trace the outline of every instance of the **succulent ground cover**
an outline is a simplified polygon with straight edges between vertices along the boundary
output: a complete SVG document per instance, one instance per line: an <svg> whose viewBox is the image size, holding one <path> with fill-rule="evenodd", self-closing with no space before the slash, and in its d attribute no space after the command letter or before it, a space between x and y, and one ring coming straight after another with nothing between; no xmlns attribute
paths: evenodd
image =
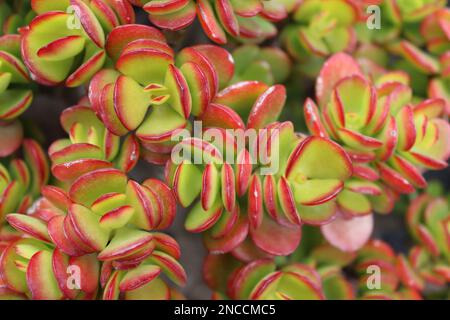
<svg viewBox="0 0 450 320"><path fill-rule="evenodd" d="M183 232L199 234L207 254L200 272L215 299L406 299L449 298L450 266L450 209L443 189L448 188L448 160L450 156L450 73L450 12L444 1L357 0L32 0L0 2L0 299L106 299L190 299L190 291L181 289L189 280L179 240L174 235L174 219L182 220ZM46 94L56 98L60 92L71 93L71 100L58 115L63 136L35 126L32 114L39 114L39 96ZM382 236L382 221L402 217L395 230L409 232L410 242L399 247ZM443 187L428 183L431 170L443 175Z"/></svg>

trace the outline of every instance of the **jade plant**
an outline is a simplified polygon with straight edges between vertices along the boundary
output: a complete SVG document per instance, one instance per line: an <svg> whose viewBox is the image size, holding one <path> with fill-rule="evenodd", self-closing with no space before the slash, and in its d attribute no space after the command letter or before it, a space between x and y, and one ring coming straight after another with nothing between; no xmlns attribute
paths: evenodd
<svg viewBox="0 0 450 320"><path fill-rule="evenodd" d="M450 12L443 0L302 0L0 0L0 299L93 300L182 299L191 292L179 291L189 280L178 239L180 232L196 233L207 251L202 272L214 299L348 299L410 299L449 298L449 201L428 182L428 171L447 170L450 153L450 79ZM35 128L43 114L39 107L48 96L65 109L58 113L61 132L47 126ZM384 220L392 220L401 236L404 228L412 238L401 246L384 233ZM177 214L182 222L174 224Z"/></svg>
<svg viewBox="0 0 450 320"><path fill-rule="evenodd" d="M129 179L126 174L134 165L138 157L139 149L133 138L126 140L120 149L118 137L108 132L89 107L76 106L66 110L61 116L61 124L70 133L70 139L59 140L52 144L49 152L52 163L52 172L56 178L65 182L65 189L50 185L41 187L42 196L26 213L8 213L6 219L9 224L27 236L11 242L4 250L0 263L2 278L7 288L24 296L34 299L93 299L98 296L108 300L121 298L130 299L168 299L172 296L170 287L158 277L163 272L176 284L184 284L186 280L185 270L177 261L180 255L179 246L173 238L159 231L171 225L175 214L175 199L167 185L156 179L148 179L141 184ZM66 269L70 266L78 266L81 279L78 287L71 288L67 285L69 276ZM12 212L17 210L7 208Z"/></svg>
<svg viewBox="0 0 450 320"><path fill-rule="evenodd" d="M197 18L209 39L219 44L226 44L229 37L242 41L261 42L276 35L277 30L273 23L285 19L288 15L301 1L297 0L219 0L215 1L203 0L131 0L132 3L143 8L148 14L149 20L158 28L176 31L188 27Z"/></svg>

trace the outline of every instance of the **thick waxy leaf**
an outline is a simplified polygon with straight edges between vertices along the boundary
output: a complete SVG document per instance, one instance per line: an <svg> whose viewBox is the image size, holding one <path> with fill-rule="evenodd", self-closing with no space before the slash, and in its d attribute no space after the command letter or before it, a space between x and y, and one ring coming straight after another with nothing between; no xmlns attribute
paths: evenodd
<svg viewBox="0 0 450 320"><path fill-rule="evenodd" d="M337 202L339 206L341 212L349 216L360 216L370 214L372 209L371 204L367 198L363 194L346 189L341 192L337 198Z"/></svg>
<svg viewBox="0 0 450 320"><path fill-rule="evenodd" d="M176 201L172 191L168 186L159 180L155 179L147 179L142 184L154 192L153 193L157 195L157 200L159 201L161 210L161 219L160 224L154 227L157 229L165 229L169 227L172 223L175 217L176 211Z"/></svg>
<svg viewBox="0 0 450 320"><path fill-rule="evenodd" d="M134 290L139 288L150 282L158 276L161 272L160 267L153 265L142 265L126 273L126 274L122 279L119 287L121 292Z"/></svg>
<svg viewBox="0 0 450 320"><path fill-rule="evenodd" d="M250 295L250 299L255 300L274 299L276 290L277 289L283 275L283 272L279 271L276 271L269 274L260 281L253 289Z"/></svg>
<svg viewBox="0 0 450 320"><path fill-rule="evenodd" d="M152 232L153 237L153 241L155 244L155 248L156 250L164 252L170 255L176 259L179 259L181 254L180 247L178 243L177 243L175 239L168 235L163 233L154 232L153 234Z"/></svg>
<svg viewBox="0 0 450 320"><path fill-rule="evenodd" d="M220 202L216 201L208 210L204 210L201 203L199 202L195 205L189 213L185 221L185 227L188 231L197 233L202 232L212 227L218 220L222 214L223 208Z"/></svg>
<svg viewBox="0 0 450 320"><path fill-rule="evenodd" d="M95 254L89 254L91 255L86 255L79 257L71 257L69 261L69 265L78 267L80 271L80 288L83 292L88 293L96 293L98 286L98 281L100 270L100 264Z"/></svg>
<svg viewBox="0 0 450 320"><path fill-rule="evenodd" d="M62 299L63 295L59 287L53 272L52 265L52 253L48 251L39 251L30 259L27 270L26 277L28 287L31 293L32 298L38 300L57 300Z"/></svg>
<svg viewBox="0 0 450 320"><path fill-rule="evenodd" d="M296 179L297 174L301 174L305 177L319 179L334 179L345 180L352 174L352 166L349 158L345 151L336 144L329 140L318 137L308 137L298 145L291 155L286 170L286 177L289 179ZM325 167L320 165L322 163L326 163L329 164Z"/></svg>
<svg viewBox="0 0 450 320"><path fill-rule="evenodd" d="M158 278L156 278L145 285L137 289L130 291L125 292L125 299L128 300L169 300L170 296L170 289L165 282Z"/></svg>
<svg viewBox="0 0 450 320"><path fill-rule="evenodd" d="M191 112L192 104L192 100L187 81L180 70L173 65L169 65L168 70L166 74L164 84L167 89L170 96L167 102L173 108L181 115L188 119Z"/></svg>
<svg viewBox="0 0 450 320"><path fill-rule="evenodd" d="M335 54L327 60L321 70L316 82L316 96L320 106L323 107L329 100L333 89L339 80L347 76L356 75L363 76L362 72L359 66L355 60L350 56L344 53Z"/></svg>
<svg viewBox="0 0 450 320"><path fill-rule="evenodd" d="M164 104L165 105L155 106L136 132L138 138L147 142L160 142L167 141L177 130L184 129L187 125L186 119L179 114L175 110Z"/></svg>
<svg viewBox="0 0 450 320"><path fill-rule="evenodd" d="M24 214L9 214L6 219L10 225L19 230L35 238L47 242L51 242L50 238L48 234L47 226L44 221Z"/></svg>
<svg viewBox="0 0 450 320"><path fill-rule="evenodd" d="M104 194L112 192L118 192L123 193L125 190L127 182L127 176L122 172L115 169L101 169L86 174L78 178L72 185L69 192L70 197L73 201L90 207L94 201Z"/></svg>
<svg viewBox="0 0 450 320"><path fill-rule="evenodd" d="M270 260L261 259L248 264L238 270L238 272L233 276L233 280L231 284L230 294L233 298L238 299L248 299L253 289L266 275L275 271L276 267L274 262Z"/></svg>
<svg viewBox="0 0 450 320"><path fill-rule="evenodd" d="M126 195L129 203L134 210L134 214L132 218L131 222L140 228L147 230L150 230L160 223L162 218L161 215L162 214L160 204L157 199L157 195L153 191L146 187L140 185L134 181L130 180L127 185Z"/></svg>
<svg viewBox="0 0 450 320"><path fill-rule="evenodd" d="M222 212L221 216L220 217L211 229L210 236L215 239L220 239L218 238L226 237L229 232L231 232L231 231L237 222L239 218L240 213L240 209L238 205L236 205L233 210L232 212L225 212L227 211Z"/></svg>
<svg viewBox="0 0 450 320"><path fill-rule="evenodd" d="M391 168L383 163L378 163L377 165L378 171L379 169L381 179L392 188L396 191L400 193L408 194L414 192L414 188L408 181L408 180L403 177Z"/></svg>
<svg viewBox="0 0 450 320"><path fill-rule="evenodd" d="M264 216L263 199L262 184L259 175L255 174L251 177L248 192L248 211L249 221L250 225L254 228L260 228Z"/></svg>
<svg viewBox="0 0 450 320"><path fill-rule="evenodd" d="M398 131L398 140L397 145L398 149L405 151L409 150L413 146L416 139L416 127L415 129L413 110L411 106L407 106L402 108L396 116L396 119Z"/></svg>
<svg viewBox="0 0 450 320"><path fill-rule="evenodd" d="M121 55L116 64L116 68L125 75L132 78L142 85L146 86L152 83L163 83L166 72L170 64L173 64L173 57L163 52L152 50L140 50L138 51L131 51Z"/></svg>
<svg viewBox="0 0 450 320"><path fill-rule="evenodd" d="M70 199L65 191L57 187L48 185L49 186L44 186L41 190L42 195L54 205L58 208L64 211L68 209L71 203Z"/></svg>
<svg viewBox="0 0 450 320"><path fill-rule="evenodd" d="M201 182L202 180L202 174L198 168L194 164L184 161L178 167L175 173L174 180L174 189L176 194L179 201L182 206L187 207L200 195L202 186Z"/></svg>
<svg viewBox="0 0 450 320"><path fill-rule="evenodd" d="M209 252L213 254L219 254L226 253L231 251L240 245L246 238L248 234L249 227L247 219L244 215L240 215L238 220L233 226L229 233L223 237L215 239L208 232L204 234L204 243Z"/></svg>
<svg viewBox="0 0 450 320"><path fill-rule="evenodd" d="M109 233L106 229L101 228L99 223L100 217L93 212L87 208L77 204L73 204L69 209L69 216L75 230L75 231L82 240L84 242L89 246L98 251L104 250L109 238Z"/></svg>
<svg viewBox="0 0 450 320"><path fill-rule="evenodd" d="M13 122L0 125L0 157L7 157L19 148L23 138L23 129L21 124L18 120Z"/></svg>
<svg viewBox="0 0 450 320"><path fill-rule="evenodd" d="M111 211L107 213L101 217L99 223L101 227L107 230L116 229L120 228L126 225L129 220L130 220L135 212L134 208L130 206L122 206Z"/></svg>
<svg viewBox="0 0 450 320"><path fill-rule="evenodd" d="M115 270L111 275L104 288L103 295L103 300L116 300L119 298L120 292L119 288L120 282L124 275L124 272L122 271Z"/></svg>
<svg viewBox="0 0 450 320"><path fill-rule="evenodd" d="M73 223L69 215L66 215L64 219L63 231L72 242L77 249L78 250L82 252L89 253L95 252L96 250L81 238L81 237L75 228Z"/></svg>
<svg viewBox="0 0 450 320"><path fill-rule="evenodd" d="M258 97L266 91L268 87L265 83L256 81L242 81L227 87L218 93L214 101L216 103L228 106L238 113L243 119L247 119L254 104Z"/></svg>
<svg viewBox="0 0 450 320"><path fill-rule="evenodd" d="M321 231L324 236L332 245L345 252L350 252L358 250L365 245L371 235L373 228L373 215L369 214L361 217L355 217L348 219L339 216L333 221L325 225L321 226Z"/></svg>
<svg viewBox="0 0 450 320"><path fill-rule="evenodd" d="M68 283L68 279L70 275L68 272L69 264L70 264L69 260L69 256L65 254L57 248L53 251L52 258L52 269L59 288L66 298L71 299L75 299L80 291L75 288L69 288Z"/></svg>
<svg viewBox="0 0 450 320"><path fill-rule="evenodd" d="M141 123L144 119L150 104L150 95L144 91L142 87L134 80L131 77L119 76L114 87L114 108L122 124L129 130L135 130ZM130 112L130 106L133 106L133 112Z"/></svg>
<svg viewBox="0 0 450 320"><path fill-rule="evenodd" d="M301 224L301 219L297 210L295 202L294 195L288 182L285 177L281 177L278 183L277 190L279 203L284 213L284 214L291 223L299 225Z"/></svg>
<svg viewBox="0 0 450 320"><path fill-rule="evenodd" d="M298 183L293 182L294 197L297 203L304 205L316 205L321 204L330 200L336 197L338 193L342 190L344 185L342 181L335 179L320 179L312 180L306 181L302 183Z"/></svg>
<svg viewBox="0 0 450 320"><path fill-rule="evenodd" d="M198 17L203 29L209 38L213 41L219 44L224 44L228 41L225 33L215 16L213 9L209 1L205 0L199 0L197 5L198 7Z"/></svg>
<svg viewBox="0 0 450 320"><path fill-rule="evenodd" d="M234 73L234 65L233 56L226 50L218 46L210 45L198 45L193 48L199 52L206 57L216 71L218 79L218 89L222 89L227 86L233 77Z"/></svg>
<svg viewBox="0 0 450 320"><path fill-rule="evenodd" d="M163 14L155 14L149 13L149 20L155 25L160 28L175 31L182 29L190 25L195 18L196 14L195 5L193 1L189 1L182 7L180 9L173 12L167 12Z"/></svg>
<svg viewBox="0 0 450 320"><path fill-rule="evenodd" d="M311 134L324 138L329 138L328 134L324 126L321 121L319 110L313 100L308 97L304 105L304 112L306 124Z"/></svg>
<svg viewBox="0 0 450 320"><path fill-rule="evenodd" d="M186 284L187 276L182 266L171 256L167 254L160 251L155 250L149 258L148 261L160 267L162 271L166 274L168 278L178 285L183 286Z"/></svg>
<svg viewBox="0 0 450 320"><path fill-rule="evenodd" d="M99 22L87 4L80 0L70 0L70 3L74 10L77 17L79 18L84 30L91 39L98 47L102 48L105 44L105 37L104 32Z"/></svg>
<svg viewBox="0 0 450 320"><path fill-rule="evenodd" d="M108 36L106 45L106 49L109 56L116 62L123 50L127 45L135 40L141 40L145 39L154 40L165 43L165 38L163 34L157 29L153 27L140 24L127 24L114 28Z"/></svg>
<svg viewBox="0 0 450 320"><path fill-rule="evenodd" d="M225 29L228 33L235 37L239 35L239 27L237 19L234 13L232 5L229 0L217 0L215 6L216 12L221 23Z"/></svg>
<svg viewBox="0 0 450 320"><path fill-rule="evenodd" d="M412 268L407 259L402 255L401 255L397 258L396 265L397 271L403 284L408 287L412 289L414 289L420 291L422 290L424 286L424 282L423 281L416 273Z"/></svg>
<svg viewBox="0 0 450 320"><path fill-rule="evenodd" d="M312 300L323 300L324 298L321 288L307 277L294 272L287 272L283 274L283 275L279 283L276 292L289 299Z"/></svg>
<svg viewBox="0 0 450 320"><path fill-rule="evenodd" d="M72 240L68 238L64 231L64 216L56 216L49 220L47 227L49 235L51 239L60 250L66 254L72 256L80 256L86 253L74 244Z"/></svg>
<svg viewBox="0 0 450 320"><path fill-rule="evenodd" d="M427 74L433 74L439 72L439 63L431 56L423 52L408 41L402 41L400 44L400 48L401 52L406 59L415 67L421 71Z"/></svg>
<svg viewBox="0 0 450 320"><path fill-rule="evenodd" d="M214 103L211 103L206 110L199 119L205 127L217 127L227 129L244 129L245 125L243 121L237 113L232 109L226 106Z"/></svg>
<svg viewBox="0 0 450 320"><path fill-rule="evenodd" d="M196 63L192 62L188 62L183 64L180 68L181 71L184 76L188 86L192 101L192 114L195 116L200 116L206 109L210 101L211 96L208 85L208 81L205 74L202 70Z"/></svg>
<svg viewBox="0 0 450 320"><path fill-rule="evenodd" d="M122 259L131 255L135 253L148 244L152 241L152 237L151 233L139 230L126 228L120 228L116 233L106 248L99 253L98 258L99 260L104 261L119 259Z"/></svg>
<svg viewBox="0 0 450 320"><path fill-rule="evenodd" d="M267 217L264 217L260 226L256 228L252 227L250 229L250 234L255 244L261 249L269 254L278 255L290 255L298 246L301 239L301 228L298 226L292 226L288 227L282 226Z"/></svg>
<svg viewBox="0 0 450 320"><path fill-rule="evenodd" d="M17 268L16 260L17 261L21 258L16 252L16 244L27 243L27 240L23 239L16 242L10 244L4 249L0 258L0 266L2 274L2 279L5 284L11 289L17 292L27 292L28 290L25 273L21 270Z"/></svg>
<svg viewBox="0 0 450 320"><path fill-rule="evenodd" d="M249 128L258 129L262 129L267 125L277 120L284 106L286 99L286 91L283 85L276 85L269 88L264 93L260 95L254 104L248 118L247 125Z"/></svg>
<svg viewBox="0 0 450 320"><path fill-rule="evenodd" d="M337 207L335 201L329 201L322 204L309 206L305 206L297 204L297 210L303 222L307 224L314 225L323 225L328 223L333 220L337 212Z"/></svg>
<svg viewBox="0 0 450 320"><path fill-rule="evenodd" d="M219 172L216 167L214 163L208 163L205 168L203 172L202 184L201 197L201 203L204 210L210 209L215 202L219 194L220 186L220 179Z"/></svg>

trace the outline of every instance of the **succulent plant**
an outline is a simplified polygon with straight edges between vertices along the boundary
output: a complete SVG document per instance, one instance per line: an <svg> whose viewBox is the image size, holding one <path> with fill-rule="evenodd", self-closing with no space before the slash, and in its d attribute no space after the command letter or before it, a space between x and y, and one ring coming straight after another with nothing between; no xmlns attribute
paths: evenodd
<svg viewBox="0 0 450 320"><path fill-rule="evenodd" d="M244 81L258 81L263 82L268 85L280 84L285 82L291 73L292 63L288 55L282 50L276 47L266 47L260 48L255 45L243 45L234 50L232 54L235 62L235 74L230 83L234 83Z"/></svg>
<svg viewBox="0 0 450 320"><path fill-rule="evenodd" d="M37 82L47 85L56 85L64 82L67 87L75 87L87 82L97 71L101 69L107 60L105 48L105 37L113 28L123 24L133 23L135 18L133 9L127 0L113 1L95 1L70 0L56 1L48 0L46 1L31 1L32 8L37 15L28 25L20 30L22 37L21 51L25 64Z"/></svg>
<svg viewBox="0 0 450 320"><path fill-rule="evenodd" d="M25 213L40 193L40 188L48 182L49 176L49 165L45 153L41 147L36 141L26 138L18 145L22 147L23 159L17 157L5 158L1 159L0 166L0 226L3 225L5 217L8 213L14 212Z"/></svg>
<svg viewBox="0 0 450 320"><path fill-rule="evenodd" d="M70 139L56 141L50 148L52 171L55 177L66 182L66 190L52 185L42 187L42 196L27 213L9 213L6 218L9 224L28 236L9 243L2 255L0 266L3 281L9 289L33 299L95 299L102 289L102 299L169 299L171 294L171 288L158 277L162 271L175 283L183 285L186 280L185 271L177 261L180 255L179 246L173 238L159 231L171 225L175 215L176 203L171 191L165 184L155 179L149 179L140 184L127 178L126 174L136 163L139 153L138 146L131 135L121 147L119 138L108 132L89 106L76 106L65 110L61 116L61 123L70 135ZM68 288L68 267L79 266L81 280L79 288ZM112 159L120 170L113 167ZM8 208L7 212L14 212L14 208Z"/></svg>
<svg viewBox="0 0 450 320"><path fill-rule="evenodd" d="M140 6L149 14L149 20L156 26L162 29L166 29L176 31L185 28L193 23L197 16L204 31L209 38L216 43L221 44L227 43L228 36L243 41L261 42L276 35L277 30L273 23L286 18L289 13L302 1L296 0L220 0L216 1L204 0L130 0L134 4Z"/></svg>
<svg viewBox="0 0 450 320"><path fill-rule="evenodd" d="M203 267L204 280L213 292L213 299L339 299L421 299L449 297L450 215L448 200L434 183L428 186L426 172L447 169L450 152L450 31L450 12L444 0L125 0L0 0L0 299L94 300L183 299L177 287L185 284L188 276L180 262L181 249L176 239L164 232L173 224L177 212L186 212L183 229L200 235L208 252ZM50 166L34 126L34 109L27 111L34 97L42 93L65 96L72 106L61 111L60 124L66 135L47 143ZM373 213L388 214L404 215L412 241L401 246L390 241ZM166 181L147 176L136 178L134 169L141 158L157 168ZM199 43L198 30L203 30L210 43ZM146 13L151 25L137 24ZM377 18L381 18L382 28L370 25Z"/></svg>
<svg viewBox="0 0 450 320"><path fill-rule="evenodd" d="M408 261L401 255L397 255L389 245L383 241L374 239L370 241L356 252L344 252L326 243L320 241L314 244L300 260L293 255L286 260L274 259L270 257L253 257L251 261L241 260L243 255L208 255L205 260L203 269L205 281L213 292L213 299L219 299L228 298L232 299L271 300L321 300L384 299L389 300L422 299L421 291L423 287L419 288L413 285L413 275ZM377 283L373 278L374 270L379 278Z"/></svg>
<svg viewBox="0 0 450 320"><path fill-rule="evenodd" d="M408 260L415 276L414 283L417 287L423 287L427 283L437 286L445 287L450 281L450 270L448 266L448 262L450 258L450 249L448 241L449 235L448 227L450 219L450 211L447 199L427 193L423 193L414 199L409 206L406 216L406 220L408 228L417 245L410 250Z"/></svg>
<svg viewBox="0 0 450 320"><path fill-rule="evenodd" d="M354 50L357 42L356 33L354 29L355 24L360 18L361 13L358 6L351 0L335 0L331 1L309 0L305 0L298 6L293 14L294 24L290 25L283 30L282 40L289 53L300 60L309 61L312 56L317 58L329 56L334 53L344 51L350 52Z"/></svg>
<svg viewBox="0 0 450 320"><path fill-rule="evenodd" d="M342 53L338 53L330 58L325 64L316 83L316 91L319 107L311 100L307 100L304 107L308 127L312 134L333 139L343 146L353 160L353 178L346 182L345 190L338 195L337 202L341 213L348 217L363 216L369 214L374 210L385 214L392 210L396 194L412 193L416 187L421 188L426 187L426 182L422 175L424 169L438 170L446 167L450 149L448 138L450 127L445 118L446 101L438 98L425 100L414 105L411 101L412 90L407 86L407 76L397 72L387 73L379 77L374 84L365 78L354 59Z"/></svg>

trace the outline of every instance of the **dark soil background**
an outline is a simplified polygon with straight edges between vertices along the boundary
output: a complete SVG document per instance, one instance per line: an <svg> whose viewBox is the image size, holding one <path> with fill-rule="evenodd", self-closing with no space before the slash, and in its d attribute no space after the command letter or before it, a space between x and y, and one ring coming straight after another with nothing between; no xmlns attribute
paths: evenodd
<svg viewBox="0 0 450 320"><path fill-rule="evenodd" d="M63 138L67 136L60 126L59 117L63 109L74 105L85 93L84 89L76 89L39 87L33 103L23 117L28 120L34 126L38 127L45 137L44 146L48 147L51 142L59 138ZM186 209L179 208L175 222L168 232L177 239L181 246L182 252L181 262L188 274L188 285L182 290L188 299L210 299L211 292L204 283L202 270L203 258L206 252L202 244L201 236L192 234L185 231L183 226ZM407 252L411 244L411 240L406 231L403 216L405 201L400 200L398 207L392 214L385 216L376 214L374 237L389 242L397 252ZM177 50L189 45L209 42L197 24L186 31L178 34L166 33L169 43ZM163 168L141 161L130 176L137 181L142 181L150 177L163 179ZM426 174L427 180L439 180L449 191L450 169ZM304 101L299 101L288 108L299 108L291 112L297 114ZM140 23L148 24L146 17L139 17ZM310 83L307 87L309 92L312 88ZM308 96L313 97L312 91ZM303 91L305 88L297 88Z"/></svg>

